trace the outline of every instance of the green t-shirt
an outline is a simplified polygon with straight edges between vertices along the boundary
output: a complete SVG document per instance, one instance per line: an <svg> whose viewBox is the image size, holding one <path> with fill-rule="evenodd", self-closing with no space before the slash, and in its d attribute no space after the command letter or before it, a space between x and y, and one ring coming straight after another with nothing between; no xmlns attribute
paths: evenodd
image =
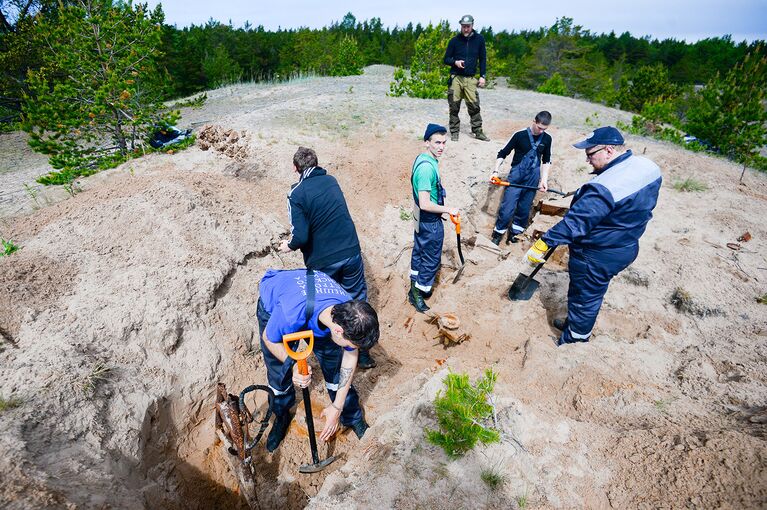
<svg viewBox="0 0 767 510"><path fill-rule="evenodd" d="M438 160L431 155L426 153L421 153L416 159L414 163L414 169L411 181L416 197L420 191L428 191L430 194L430 198L433 203L439 204L439 196L438 183L439 179Z"/></svg>

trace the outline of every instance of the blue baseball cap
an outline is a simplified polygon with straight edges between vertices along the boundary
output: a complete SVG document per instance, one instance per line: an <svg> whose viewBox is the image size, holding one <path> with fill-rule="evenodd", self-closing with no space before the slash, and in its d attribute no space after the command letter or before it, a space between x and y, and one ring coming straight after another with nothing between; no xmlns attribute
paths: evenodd
<svg viewBox="0 0 767 510"><path fill-rule="evenodd" d="M423 139L424 141L428 141L432 135L437 133L442 134L447 134L447 129L443 126L433 123L429 123L426 128Z"/></svg>
<svg viewBox="0 0 767 510"><path fill-rule="evenodd" d="M588 149L600 145L624 145L624 139L620 132L614 127L610 126L606 126L595 129L587 139L572 145L575 149Z"/></svg>

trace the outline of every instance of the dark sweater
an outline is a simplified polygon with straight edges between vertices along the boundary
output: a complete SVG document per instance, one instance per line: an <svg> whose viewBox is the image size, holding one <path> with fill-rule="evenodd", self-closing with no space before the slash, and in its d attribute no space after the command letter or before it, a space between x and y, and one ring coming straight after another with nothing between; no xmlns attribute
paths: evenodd
<svg viewBox="0 0 767 510"><path fill-rule="evenodd" d="M532 149L527 131L526 129L516 132L503 148L497 153L497 158L504 159L514 150L514 154L511 165L512 167L516 165L521 161L525 154ZM538 153L542 160L543 165L551 162L551 153L552 139L550 135L544 132L541 135L532 137L535 142L539 142L540 137L543 137L538 146Z"/></svg>
<svg viewBox="0 0 767 510"><path fill-rule="evenodd" d="M467 76L475 76L478 64L480 77L486 77L486 48L484 38L478 33L473 30L468 38L459 33L449 41L444 58L444 64L451 66L450 75ZM455 65L456 60L464 60L464 68L462 69Z"/></svg>
<svg viewBox="0 0 767 510"><path fill-rule="evenodd" d="M316 269L324 267L360 253L360 246L355 227L350 215L344 196L335 178L327 174L325 170L319 167L305 170L300 181L292 186L288 198L288 206L292 227L289 248L301 250L307 268Z"/></svg>

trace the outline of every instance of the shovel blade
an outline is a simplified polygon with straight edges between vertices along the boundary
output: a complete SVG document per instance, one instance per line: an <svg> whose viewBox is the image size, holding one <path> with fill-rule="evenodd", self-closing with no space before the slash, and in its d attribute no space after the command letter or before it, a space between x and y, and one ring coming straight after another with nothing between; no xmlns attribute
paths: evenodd
<svg viewBox="0 0 767 510"><path fill-rule="evenodd" d="M299 472L306 474L316 473L321 471L336 460L337 460L337 456L330 456L324 460L319 462L315 464L307 464L299 466Z"/></svg>
<svg viewBox="0 0 767 510"><path fill-rule="evenodd" d="M520 273L514 281L508 292L509 299L513 301L528 300L532 297L539 286L539 282L522 273Z"/></svg>
<svg viewBox="0 0 767 510"><path fill-rule="evenodd" d="M457 282L460 278L466 266L464 265L462 265L458 270L455 276L452 281L453 284L457 283Z"/></svg>

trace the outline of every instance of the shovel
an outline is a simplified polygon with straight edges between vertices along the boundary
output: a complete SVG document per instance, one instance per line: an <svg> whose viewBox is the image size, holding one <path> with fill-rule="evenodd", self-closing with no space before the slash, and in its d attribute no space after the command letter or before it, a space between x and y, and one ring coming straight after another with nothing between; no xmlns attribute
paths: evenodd
<svg viewBox="0 0 767 510"><path fill-rule="evenodd" d="M506 181L502 180L496 176L490 178L490 183L498 186L511 187L523 189L534 190L538 191L538 187L531 186L512 184ZM574 194L576 192L568 192L566 193L556 189L548 188L547 191L553 193L560 195L565 198Z"/></svg>
<svg viewBox="0 0 767 510"><path fill-rule="evenodd" d="M308 375L308 366L306 360L313 350L314 335L312 330L307 330L288 334L283 336L283 343L289 357L297 361L298 366L298 370L301 375ZM315 473L322 470L337 459L335 456L331 456L322 461L319 460L310 397L310 391L308 387L302 389L306 421L310 444L312 459L312 463L299 466L299 473ZM292 350L288 342L301 340L308 339L308 347L304 351L298 352Z"/></svg>
<svg viewBox="0 0 767 510"><path fill-rule="evenodd" d="M543 261L536 266L529 276L522 273L520 273L514 281L508 292L509 299L513 301L529 300L535 292L539 286L539 282L533 279L534 277L554 251L556 247L551 247L546 253L543 258Z"/></svg>
<svg viewBox="0 0 767 510"><path fill-rule="evenodd" d="M455 216L451 214L450 217L451 222L455 225L457 240L457 245L459 257L461 265L453 280L454 285L458 281L462 273L465 268L465 261L462 253L461 240L461 230L460 215L455 215Z"/></svg>

